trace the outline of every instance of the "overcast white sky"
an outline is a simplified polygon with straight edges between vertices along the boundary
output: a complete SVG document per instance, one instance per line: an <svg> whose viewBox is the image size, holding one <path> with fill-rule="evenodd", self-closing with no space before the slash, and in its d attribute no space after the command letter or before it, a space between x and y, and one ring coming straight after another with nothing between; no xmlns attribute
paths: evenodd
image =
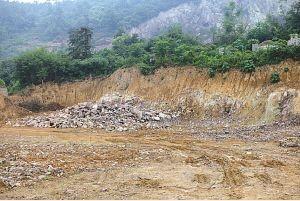
<svg viewBox="0 0 300 201"><path fill-rule="evenodd" d="M11 0L9 1L14 1L23 2L30 3L39 2L40 3L50 1L50 2L59 1L57 0Z"/></svg>

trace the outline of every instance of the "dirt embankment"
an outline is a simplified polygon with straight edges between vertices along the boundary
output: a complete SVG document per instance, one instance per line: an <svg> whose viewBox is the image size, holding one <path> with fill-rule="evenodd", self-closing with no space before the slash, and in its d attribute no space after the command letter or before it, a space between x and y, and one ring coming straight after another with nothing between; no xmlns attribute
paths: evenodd
<svg viewBox="0 0 300 201"><path fill-rule="evenodd" d="M20 117L26 115L31 113L27 110L23 108L17 106L12 103L10 99L0 94L0 124L4 122L9 119L14 118Z"/></svg>
<svg viewBox="0 0 300 201"><path fill-rule="evenodd" d="M273 65L258 69L254 74L245 74L235 70L229 72L224 74L219 74L214 78L209 78L206 71L197 69L193 67L171 68L159 69L154 75L146 76L141 75L136 68L120 69L111 76L105 79L95 79L63 84L47 84L36 86L26 90L22 95L18 95L11 97L14 103L18 104L25 101L38 100L44 104L55 103L64 106L70 106L82 102L99 100L104 94L115 92L138 96L146 100L154 100L170 106L179 108L189 115L203 116L207 115L212 116L220 116L224 115L253 118L262 121L271 121L276 119L280 116L285 118L291 116L300 115L300 61L286 61L278 65ZM277 84L270 84L270 78L271 74L276 71L280 73L281 82Z"/></svg>

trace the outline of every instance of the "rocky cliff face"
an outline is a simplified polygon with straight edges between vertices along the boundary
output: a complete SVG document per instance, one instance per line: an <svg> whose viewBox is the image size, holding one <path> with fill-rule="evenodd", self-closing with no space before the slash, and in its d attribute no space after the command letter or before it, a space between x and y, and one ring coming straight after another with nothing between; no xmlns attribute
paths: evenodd
<svg viewBox="0 0 300 201"><path fill-rule="evenodd" d="M183 27L185 31L198 35L203 41L210 42L212 37L211 30L213 27L220 26L223 15L224 7L232 0L198 0L182 4L165 12L160 13L158 16L134 28L129 32L136 33L144 38L149 38L160 33L173 24L180 23ZM234 0L243 8L247 24L252 25L266 18L268 14L278 15L282 12L286 12L295 0Z"/></svg>

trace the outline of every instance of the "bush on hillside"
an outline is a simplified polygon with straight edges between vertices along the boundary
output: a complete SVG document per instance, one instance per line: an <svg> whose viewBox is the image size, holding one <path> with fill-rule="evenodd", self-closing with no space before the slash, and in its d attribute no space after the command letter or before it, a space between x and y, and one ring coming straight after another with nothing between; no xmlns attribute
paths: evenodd
<svg viewBox="0 0 300 201"><path fill-rule="evenodd" d="M251 51L252 44L259 42L253 38L248 40L241 36L234 40L233 44L219 46L212 44L200 44L192 37L184 33L180 27L174 26L167 32L157 37L147 40L141 39L136 35L131 36L124 33L116 36L113 41L113 47L100 50L87 59L72 59L61 53L50 52L44 49L39 49L27 52L4 65L2 64L0 70L0 76L8 85L11 92L21 89L32 84L40 84L44 82L60 82L73 80L93 76L105 76L110 74L120 68L124 68L134 66L138 66L142 74L147 75L152 74L156 69L161 67L193 65L202 68L207 68L209 77L213 77L218 73L225 73L232 68L238 69L245 73L251 73L255 71L257 67L270 64L276 64L289 58L300 60L300 47L292 46L287 46L287 41L275 39L270 42L270 47L266 49L262 49L256 52ZM222 47L225 51L219 51Z"/></svg>
<svg viewBox="0 0 300 201"><path fill-rule="evenodd" d="M253 60L245 60L244 62L243 60L241 67L241 71L245 73L251 73L255 71L255 66Z"/></svg>
<svg viewBox="0 0 300 201"><path fill-rule="evenodd" d="M285 67L284 70L285 73L289 72L289 68L287 67Z"/></svg>
<svg viewBox="0 0 300 201"><path fill-rule="evenodd" d="M0 87L5 87L6 86L5 82L1 79L0 80Z"/></svg>
<svg viewBox="0 0 300 201"><path fill-rule="evenodd" d="M64 79L65 71L68 67L69 63L69 59L57 53L53 53L48 51L44 49L39 49L27 52L20 56L15 59L16 67L16 77L22 87L25 87L32 84L40 84L44 82L53 81L60 81Z"/></svg>
<svg viewBox="0 0 300 201"><path fill-rule="evenodd" d="M148 75L153 74L156 68L155 66L151 66L144 63L140 63L139 65L138 63L138 66L140 70L143 75Z"/></svg>
<svg viewBox="0 0 300 201"><path fill-rule="evenodd" d="M68 81L69 80L78 79L90 76L97 76L109 74L109 63L107 59L100 57L94 57L83 60L73 60L68 67L65 72L65 75Z"/></svg>
<svg viewBox="0 0 300 201"><path fill-rule="evenodd" d="M281 78L280 80L280 74L277 72L273 72L275 73L272 73L270 78L270 82L273 84L280 82Z"/></svg>
<svg viewBox="0 0 300 201"><path fill-rule="evenodd" d="M216 69L214 68L209 68L208 70L208 74L210 78L212 78L216 76Z"/></svg>
<svg viewBox="0 0 300 201"><path fill-rule="evenodd" d="M223 73L227 73L225 72L229 71L230 67L229 63L225 62L224 62L221 68L221 72Z"/></svg>
<svg viewBox="0 0 300 201"><path fill-rule="evenodd" d="M8 92L9 94L13 94L21 90L22 88L19 81L17 80L18 81L13 81L11 85L8 86Z"/></svg>

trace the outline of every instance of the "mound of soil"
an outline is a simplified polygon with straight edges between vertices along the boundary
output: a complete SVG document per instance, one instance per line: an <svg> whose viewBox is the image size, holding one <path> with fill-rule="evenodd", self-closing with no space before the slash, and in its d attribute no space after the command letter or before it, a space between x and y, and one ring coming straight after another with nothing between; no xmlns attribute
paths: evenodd
<svg viewBox="0 0 300 201"><path fill-rule="evenodd" d="M23 108L17 106L12 103L9 98L6 97L2 95L0 95L0 124L10 119L12 119L28 115L31 113L27 110Z"/></svg>
<svg viewBox="0 0 300 201"><path fill-rule="evenodd" d="M55 111L63 109L64 107L57 103L53 102L44 104L40 100L34 99L35 100L30 100L22 102L18 104L19 106L28 110L32 112L36 112L36 113L40 112Z"/></svg>

